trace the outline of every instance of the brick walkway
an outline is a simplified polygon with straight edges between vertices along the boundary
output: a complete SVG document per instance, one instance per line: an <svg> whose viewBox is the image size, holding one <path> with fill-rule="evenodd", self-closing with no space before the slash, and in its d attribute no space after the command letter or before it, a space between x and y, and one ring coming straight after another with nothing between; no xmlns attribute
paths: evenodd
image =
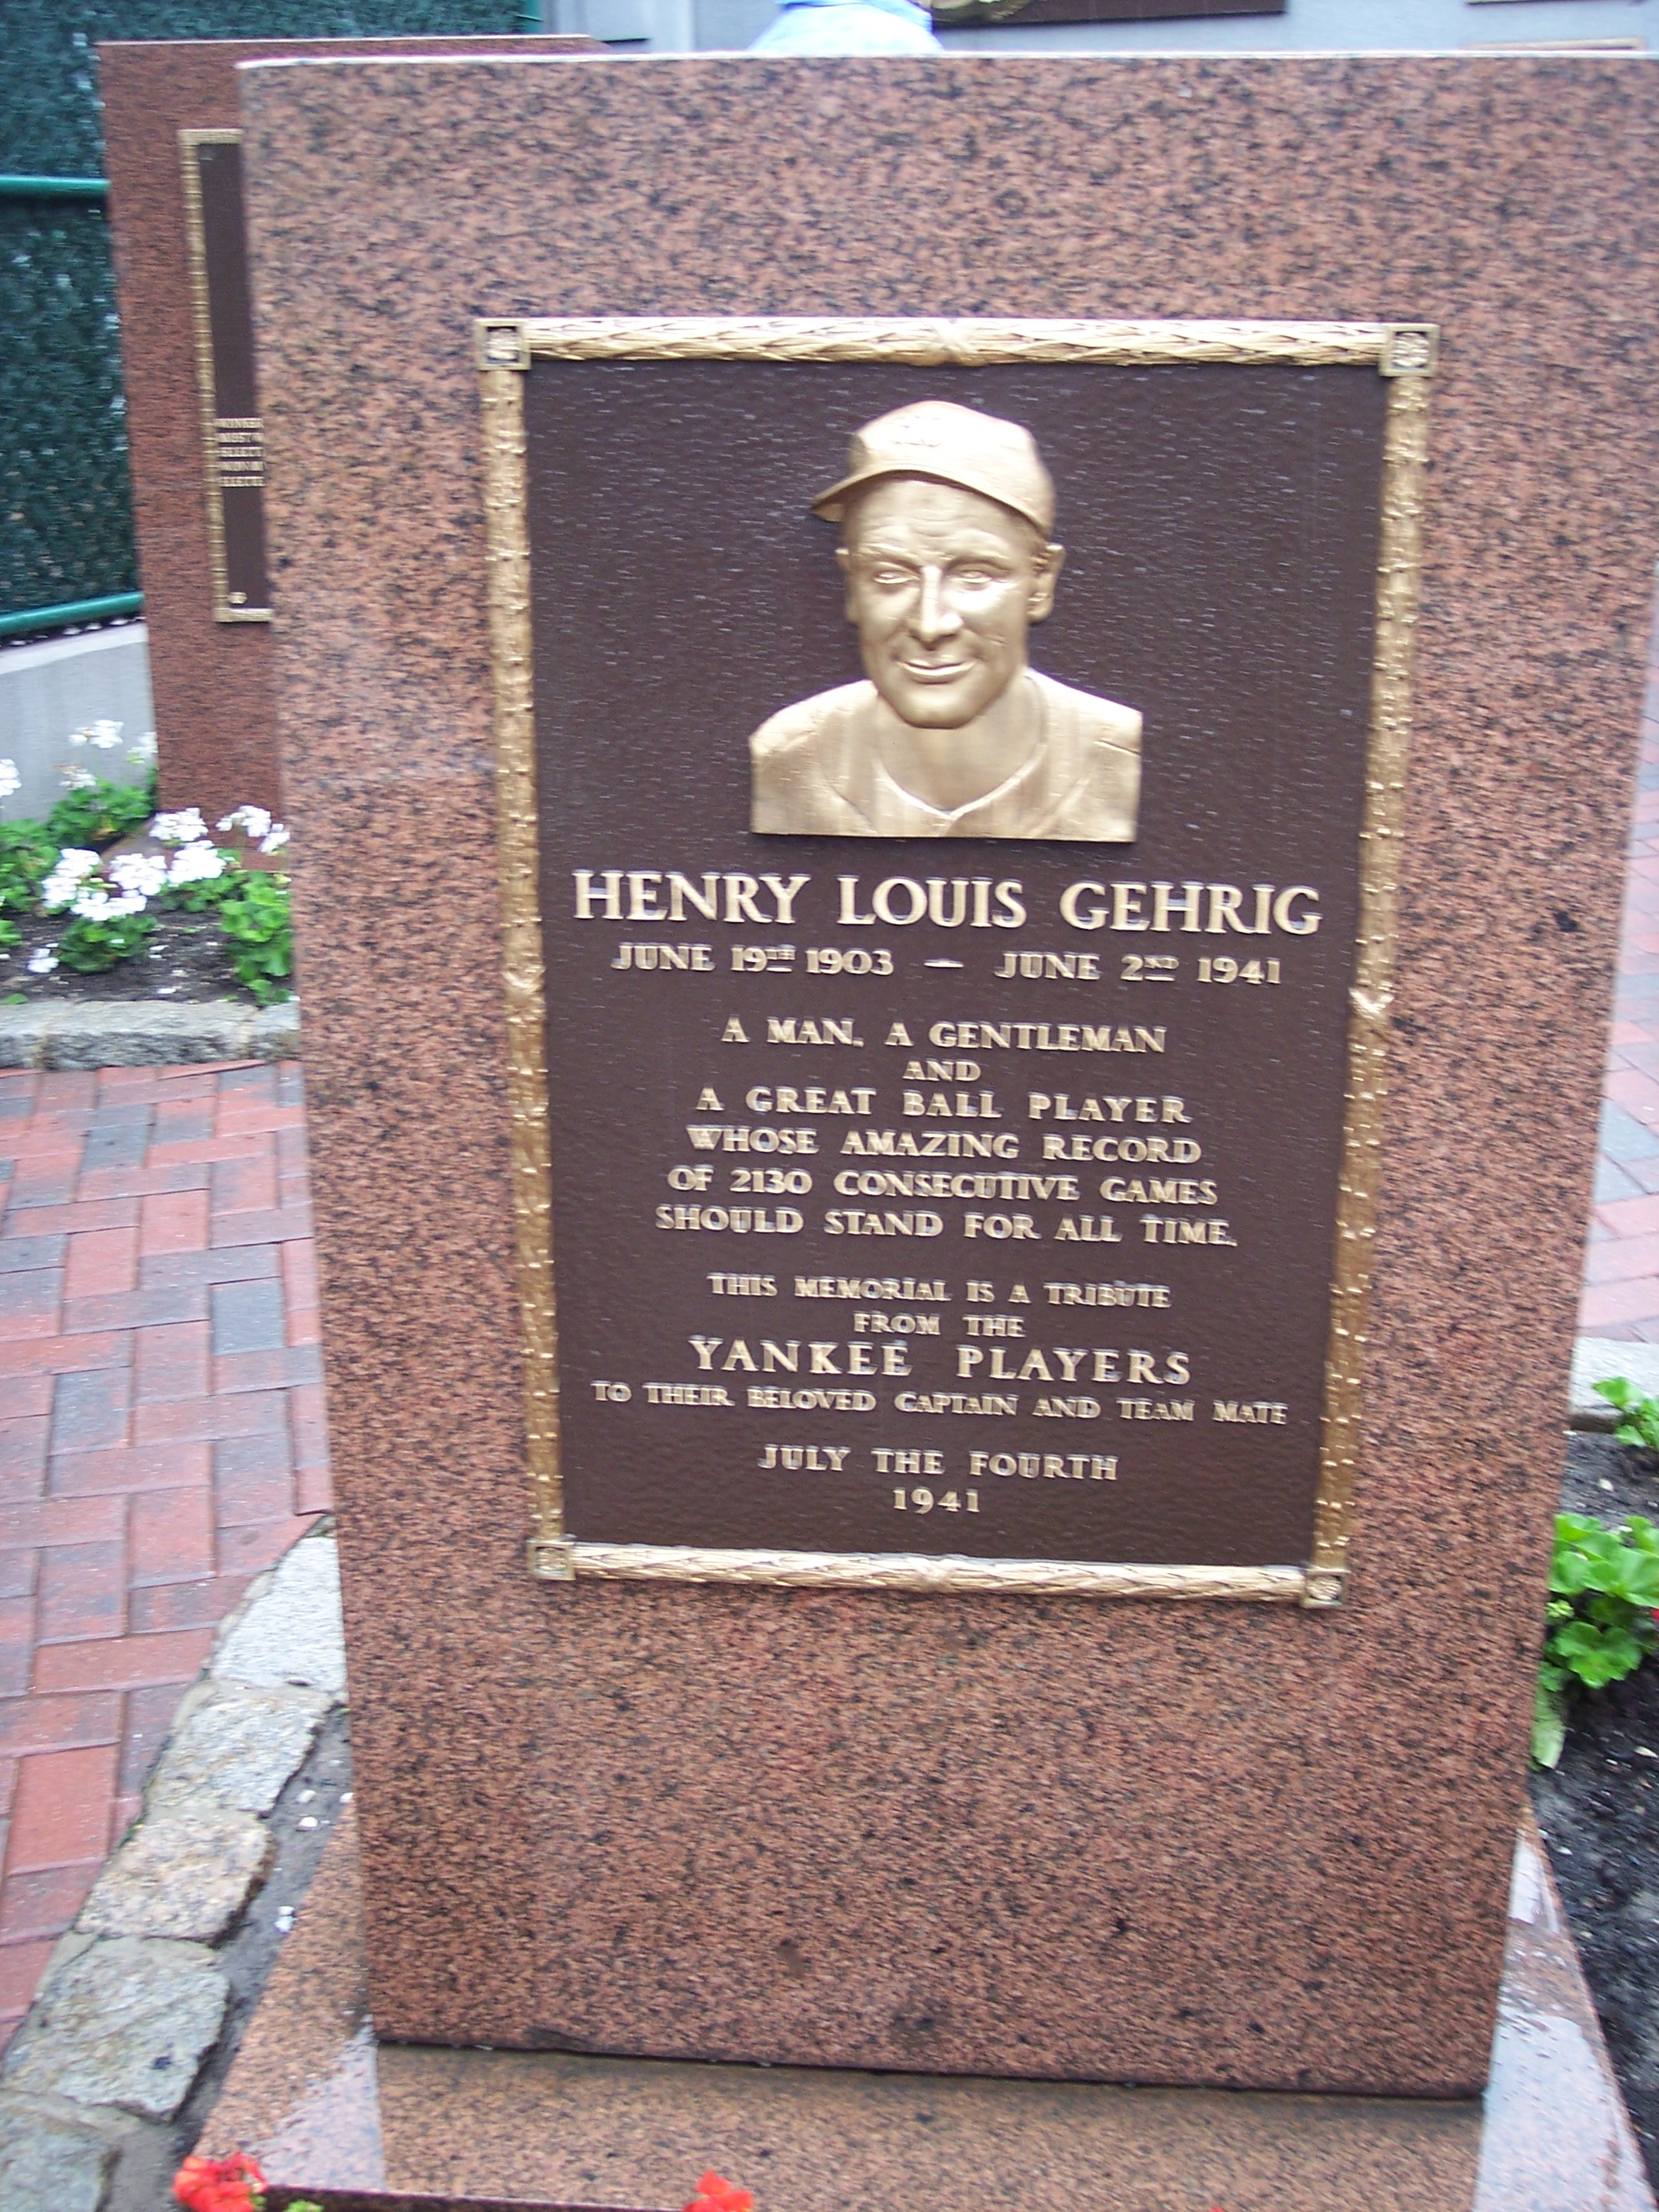
<svg viewBox="0 0 1659 2212"><path fill-rule="evenodd" d="M1659 634L1656 630L1650 688L1644 708L1637 795L1586 1271L1579 1325L1582 1335L1659 1343Z"/></svg>
<svg viewBox="0 0 1659 2212"><path fill-rule="evenodd" d="M137 1809L141 1783L222 1617L330 1502L302 1108L298 1067L240 1066L0 1075L0 2048L23 2013L55 1940L72 1919L102 1859Z"/></svg>

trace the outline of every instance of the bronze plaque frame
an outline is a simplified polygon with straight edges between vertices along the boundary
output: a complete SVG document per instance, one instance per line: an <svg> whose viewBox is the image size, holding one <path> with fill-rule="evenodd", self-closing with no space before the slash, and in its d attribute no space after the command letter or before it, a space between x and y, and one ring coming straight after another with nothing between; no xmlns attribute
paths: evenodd
<svg viewBox="0 0 1659 2212"><path fill-rule="evenodd" d="M204 455L204 488L207 514L215 621L221 623L270 623L272 617L269 604L250 604L246 596L233 591L227 535L224 491L228 488L260 493L259 506L252 518L261 550L259 568L264 568L263 501L264 457L263 416L221 416L214 341L214 306L199 164L203 147L241 145L243 134L238 128L185 128L179 134ZM251 362L253 342L251 319L246 335Z"/></svg>
<svg viewBox="0 0 1659 2212"><path fill-rule="evenodd" d="M538 1577L665 1580L886 1589L1252 1600L1328 1608L1342 1601L1359 1446L1365 1317L1376 1200L1421 544L1430 385L1438 332L1426 325L1274 322L613 318L482 319L473 328L483 391L489 621L508 1060L512 1170L532 1522L528 1563ZM1182 363L1372 367L1388 383L1370 728L1359 862L1360 915L1350 1007L1346 1093L1314 1539L1308 1565L1223 1567L582 1543L566 1536L562 1484L545 1036L544 960L539 896L523 375L533 360L884 361L921 367L1011 362Z"/></svg>

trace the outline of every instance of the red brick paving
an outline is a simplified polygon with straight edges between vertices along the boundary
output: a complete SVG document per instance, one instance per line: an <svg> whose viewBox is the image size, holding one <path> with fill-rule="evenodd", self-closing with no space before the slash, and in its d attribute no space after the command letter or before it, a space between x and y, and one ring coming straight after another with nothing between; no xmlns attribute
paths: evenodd
<svg viewBox="0 0 1659 2212"><path fill-rule="evenodd" d="M1584 1336L1659 1343L1659 635L1656 631L1650 687L1643 720L1638 777L1588 1255L1578 1325Z"/></svg>
<svg viewBox="0 0 1659 2212"><path fill-rule="evenodd" d="M24 2013L53 1943L74 1917L102 1859L126 1826L180 1694L207 1657L217 1622L330 1502L301 1088L297 1066L226 1066L0 1076L0 2049Z"/></svg>

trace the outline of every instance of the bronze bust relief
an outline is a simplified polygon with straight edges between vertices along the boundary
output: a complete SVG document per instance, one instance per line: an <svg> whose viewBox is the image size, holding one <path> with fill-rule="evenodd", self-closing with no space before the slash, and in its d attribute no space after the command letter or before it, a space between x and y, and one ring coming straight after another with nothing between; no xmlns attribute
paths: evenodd
<svg viewBox="0 0 1659 2212"><path fill-rule="evenodd" d="M878 417L852 437L847 475L813 502L813 513L840 525L847 618L856 627L867 680L823 692L775 714L752 736L751 830L764 834L1130 842L1136 837L1142 716L1131 708L1063 684L1029 667L1028 629L1050 612L1065 549L1054 542L1054 487L1028 430L948 402L927 400Z"/></svg>

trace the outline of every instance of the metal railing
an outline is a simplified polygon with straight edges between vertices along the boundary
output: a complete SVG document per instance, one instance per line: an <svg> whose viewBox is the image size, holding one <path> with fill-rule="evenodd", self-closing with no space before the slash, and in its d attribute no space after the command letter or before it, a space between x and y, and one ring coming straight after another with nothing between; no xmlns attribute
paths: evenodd
<svg viewBox="0 0 1659 2212"><path fill-rule="evenodd" d="M143 606L143 593L136 591L33 609L0 617L0 641L138 614Z"/></svg>
<svg viewBox="0 0 1659 2212"><path fill-rule="evenodd" d="M9 173L0 175L0 198L45 200L59 199L90 200L107 198L109 189L108 179L94 178L70 178Z"/></svg>

